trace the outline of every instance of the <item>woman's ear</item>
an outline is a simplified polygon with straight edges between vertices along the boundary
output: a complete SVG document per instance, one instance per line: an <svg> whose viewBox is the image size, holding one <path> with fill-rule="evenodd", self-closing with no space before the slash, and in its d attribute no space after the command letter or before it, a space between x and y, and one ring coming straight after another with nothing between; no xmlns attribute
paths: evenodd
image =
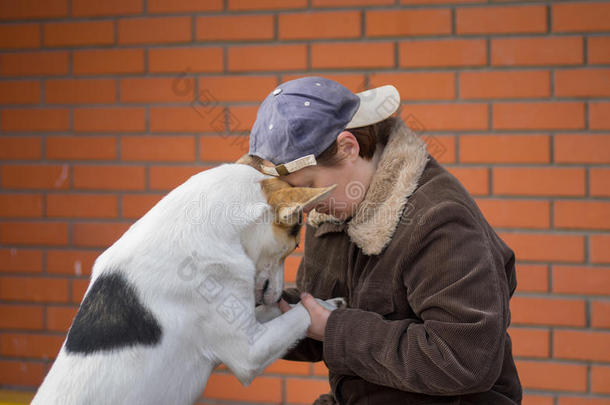
<svg viewBox="0 0 610 405"><path fill-rule="evenodd" d="M356 160L359 155L360 147L358 141L352 133L348 131L343 131L338 135L337 139L337 143L338 153L343 159L347 159L351 161Z"/></svg>

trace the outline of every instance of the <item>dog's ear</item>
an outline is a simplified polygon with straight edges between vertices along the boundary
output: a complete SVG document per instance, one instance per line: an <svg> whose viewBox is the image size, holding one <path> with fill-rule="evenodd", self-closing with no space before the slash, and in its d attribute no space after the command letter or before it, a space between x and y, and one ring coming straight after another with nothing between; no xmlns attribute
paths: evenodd
<svg viewBox="0 0 610 405"><path fill-rule="evenodd" d="M328 197L331 192L336 188L336 185L322 188L294 187L281 180L276 178L270 179L266 179L261 182L263 190L267 198L269 204L273 207L276 214L276 220L283 224L291 225L299 221L299 219L304 211L312 208L322 200Z"/></svg>

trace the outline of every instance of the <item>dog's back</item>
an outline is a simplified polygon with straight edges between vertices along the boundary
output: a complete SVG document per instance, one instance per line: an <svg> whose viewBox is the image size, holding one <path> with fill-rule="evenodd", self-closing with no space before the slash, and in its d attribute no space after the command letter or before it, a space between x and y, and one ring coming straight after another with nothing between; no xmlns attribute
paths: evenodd
<svg viewBox="0 0 610 405"><path fill-rule="evenodd" d="M265 209L265 200L258 183L264 176L246 165L224 165L196 175L167 195L96 260L90 283L78 313L57 358L32 403L36 405L117 404L192 404L200 393L206 380L217 361L205 345L205 319L211 309L205 308L197 298L195 274L184 260L195 252L211 263L242 259L234 252L239 249L241 227ZM243 221L222 214L232 204L238 208ZM252 263L234 263L247 269Z"/></svg>

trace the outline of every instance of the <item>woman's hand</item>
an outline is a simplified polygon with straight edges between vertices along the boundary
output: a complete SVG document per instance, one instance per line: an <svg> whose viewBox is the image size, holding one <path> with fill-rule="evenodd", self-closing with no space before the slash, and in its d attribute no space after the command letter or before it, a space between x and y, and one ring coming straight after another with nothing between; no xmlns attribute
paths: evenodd
<svg viewBox="0 0 610 405"><path fill-rule="evenodd" d="M307 293L301 293L301 301L309 313L312 322L307 332L307 336L316 340L323 341L327 320L331 312L327 309L323 307L317 302L313 296Z"/></svg>

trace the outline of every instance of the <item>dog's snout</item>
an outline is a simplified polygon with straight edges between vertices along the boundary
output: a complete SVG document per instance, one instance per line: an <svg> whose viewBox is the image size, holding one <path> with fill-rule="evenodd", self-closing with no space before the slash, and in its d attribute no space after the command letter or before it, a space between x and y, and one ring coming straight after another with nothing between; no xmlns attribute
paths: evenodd
<svg viewBox="0 0 610 405"><path fill-rule="evenodd" d="M263 287L263 295L266 292L269 286L269 279L268 279L266 280L265 281Z"/></svg>

